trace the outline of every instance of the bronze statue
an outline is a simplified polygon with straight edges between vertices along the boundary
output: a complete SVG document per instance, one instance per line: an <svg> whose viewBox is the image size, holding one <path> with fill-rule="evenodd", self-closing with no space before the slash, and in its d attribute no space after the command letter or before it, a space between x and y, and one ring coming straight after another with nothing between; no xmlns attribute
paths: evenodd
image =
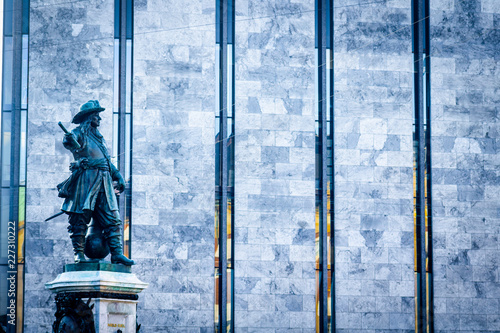
<svg viewBox="0 0 500 333"><path fill-rule="evenodd" d="M72 152L75 161L70 164L71 175L67 180L57 186L59 192L59 196L65 198L61 210L68 215L69 224L68 228L72 242L76 263L91 262L106 257L108 246L111 253L111 262L129 266L135 263L123 255L122 245L121 226L116 195L124 191L125 183L119 171L111 162L104 139L98 130L101 118L98 114L104 110L97 100L91 100L81 106L80 111L72 118L72 123L80 125L69 132L60 124L65 132L63 143L64 147ZM86 240L88 225L92 218L91 228ZM91 260L85 259L84 250L87 255ZM102 240L103 245L98 241Z"/></svg>

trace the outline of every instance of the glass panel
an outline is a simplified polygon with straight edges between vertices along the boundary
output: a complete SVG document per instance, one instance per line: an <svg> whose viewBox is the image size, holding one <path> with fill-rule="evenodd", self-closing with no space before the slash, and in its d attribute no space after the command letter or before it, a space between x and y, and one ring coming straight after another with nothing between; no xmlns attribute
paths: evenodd
<svg viewBox="0 0 500 333"><path fill-rule="evenodd" d="M228 193L227 212L227 253L228 267L233 268L234 268L232 261L233 259L232 253L233 243L232 235L233 231L233 223L234 213L233 204L233 200L231 197L230 193Z"/></svg>
<svg viewBox="0 0 500 333"><path fill-rule="evenodd" d="M27 133L27 111L25 110L21 110L21 129L20 152L20 185L26 185L26 168L27 158L26 154L27 152L26 147Z"/></svg>
<svg viewBox="0 0 500 333"><path fill-rule="evenodd" d="M12 27L13 7L13 0L4 0L4 11L5 15L3 15L4 17L4 35L7 36L12 36Z"/></svg>
<svg viewBox="0 0 500 333"><path fill-rule="evenodd" d="M10 187L10 177L11 155L11 119L12 117L11 112L3 112L2 123L2 182L2 186Z"/></svg>
<svg viewBox="0 0 500 333"><path fill-rule="evenodd" d="M233 19L233 10L234 12L233 0L227 0L227 16L228 14L227 21L227 30L228 44L233 44L234 43L233 24L234 24ZM229 45L228 46L228 54L232 54L229 51Z"/></svg>
<svg viewBox="0 0 500 333"><path fill-rule="evenodd" d="M129 258L131 257L131 246L130 248L131 242L130 243L131 236L130 238L131 232L131 225L130 221L131 211L130 213L131 207L131 194L130 189L127 185L127 187L122 195L126 195L126 199L124 200L125 206L123 209L125 210L123 225L123 237L124 249L123 251L125 255Z"/></svg>
<svg viewBox="0 0 500 333"><path fill-rule="evenodd" d="M219 256L219 235L220 215L220 199L216 197L215 212L215 266L216 268L220 267ZM217 197L217 192L216 195Z"/></svg>
<svg viewBox="0 0 500 333"><path fill-rule="evenodd" d="M7 250L8 228L8 224L10 212L10 188L2 188L1 193L1 200L0 223L0 253L1 263L7 263Z"/></svg>
<svg viewBox="0 0 500 333"><path fill-rule="evenodd" d="M216 25L215 23L216 29L216 44L219 44L220 42L220 28L221 24L220 19L220 10L221 2L220 0L216 0L216 21L215 19ZM218 63L216 60L216 64Z"/></svg>
<svg viewBox="0 0 500 333"><path fill-rule="evenodd" d="M17 313L16 324L17 322L16 328L18 333L22 333L23 331L23 317L24 295L24 264L18 264L17 285L17 294L16 292L17 300Z"/></svg>
<svg viewBox="0 0 500 333"><path fill-rule="evenodd" d="M227 272L227 285L228 283L227 290L227 332L233 332L233 306L232 308L234 289L233 291L234 279L234 270L232 269L228 269Z"/></svg>
<svg viewBox="0 0 500 333"><path fill-rule="evenodd" d="M22 15L22 34L29 34L29 14L30 4L30 0L23 0Z"/></svg>
<svg viewBox="0 0 500 333"><path fill-rule="evenodd" d="M233 98L233 63L231 55L232 55L232 45L227 45L227 55L228 53L227 70L227 110L225 110L228 117L233 117L233 107L234 103ZM229 123L228 125L228 132L229 130Z"/></svg>
<svg viewBox="0 0 500 333"><path fill-rule="evenodd" d="M126 98L125 102L126 106L126 113L131 113L132 105L132 40L127 40L126 43L126 78L125 76L126 84Z"/></svg>
<svg viewBox="0 0 500 333"><path fill-rule="evenodd" d="M215 287L214 285L215 291L215 296L214 317L214 328L215 332L219 332L220 331L220 327L218 326L220 325L219 320L220 316L219 312L220 287L220 277L219 268L216 267L215 270Z"/></svg>
<svg viewBox="0 0 500 333"><path fill-rule="evenodd" d="M332 313L333 302L332 295L332 288L334 288L333 284L332 283L332 271L328 268L327 275L328 283L328 287L327 294L328 292L327 300L327 304L328 310L327 308L328 322L328 332L331 332L332 324L332 318L333 320Z"/></svg>
<svg viewBox="0 0 500 333"><path fill-rule="evenodd" d="M2 297L0 297L0 316L5 316L7 313L7 297L3 296L7 294L8 287L7 283L7 265L0 265L0 293Z"/></svg>
<svg viewBox="0 0 500 333"><path fill-rule="evenodd" d="M316 288L315 307L315 312L316 332L320 332L320 271L316 269Z"/></svg>
<svg viewBox="0 0 500 333"><path fill-rule="evenodd" d="M126 38L128 39L132 39L133 37L133 1L131 0L126 0L127 3L126 8Z"/></svg>
<svg viewBox="0 0 500 333"><path fill-rule="evenodd" d="M113 113L113 130L112 151L112 155L111 159L113 164L116 165L118 164L118 144L119 138L118 140L119 134L118 128L119 122L119 117L118 113Z"/></svg>
<svg viewBox="0 0 500 333"><path fill-rule="evenodd" d="M220 130L221 130L220 118L216 116L215 123L215 134L216 132L215 139L215 181L216 191L221 191L220 187L221 185L221 154L220 152L222 143L221 140L221 134Z"/></svg>
<svg viewBox="0 0 500 333"><path fill-rule="evenodd" d="M125 182L129 183L131 179L131 123L132 119L131 118L131 114L126 114L125 125L125 148L124 152L125 162L125 172L123 176L125 177Z"/></svg>
<svg viewBox="0 0 500 333"><path fill-rule="evenodd" d="M217 67L215 71L215 83L216 81L215 87L216 91L215 92L215 113L216 117L220 117L220 86L221 82L219 81L221 80L220 75L220 67ZM216 45L215 52L215 63L220 65L220 47ZM218 126L217 122L216 121L216 126ZM215 132L218 133L218 131Z"/></svg>
<svg viewBox="0 0 500 333"><path fill-rule="evenodd" d="M28 47L29 39L28 35L23 35L22 38L22 67L21 96L21 108L23 109L27 109L28 101Z"/></svg>
<svg viewBox="0 0 500 333"><path fill-rule="evenodd" d="M119 112L119 58L119 39L114 39L114 59L113 80L113 112Z"/></svg>
<svg viewBox="0 0 500 333"><path fill-rule="evenodd" d="M12 89L13 67L13 41L12 37L4 37L4 45L3 79L3 110L12 110Z"/></svg>
<svg viewBox="0 0 500 333"><path fill-rule="evenodd" d="M114 3L114 36L117 40L120 36L120 0L115 0Z"/></svg>
<svg viewBox="0 0 500 333"><path fill-rule="evenodd" d="M18 263L24 263L24 257L25 251L24 253L25 235L25 208L26 188L22 185L19 189L19 214L18 231L17 229L18 237L17 247L18 257Z"/></svg>

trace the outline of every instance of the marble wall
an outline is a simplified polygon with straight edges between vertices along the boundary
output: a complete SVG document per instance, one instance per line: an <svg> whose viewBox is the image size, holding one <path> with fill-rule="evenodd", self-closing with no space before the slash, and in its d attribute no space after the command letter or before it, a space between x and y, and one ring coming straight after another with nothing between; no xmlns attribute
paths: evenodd
<svg viewBox="0 0 500 333"><path fill-rule="evenodd" d="M146 332L208 332L214 329L214 251L215 131L215 1L135 1L134 69L133 148L132 256L137 263L133 270L150 286L141 296L138 312L138 321Z"/></svg>
<svg viewBox="0 0 500 333"><path fill-rule="evenodd" d="M276 0L263 3L257 0L236 1L235 82L236 107L235 223L235 332L314 332L315 322L314 184L315 109L314 104L314 1L302 1Z"/></svg>
<svg viewBox="0 0 500 333"><path fill-rule="evenodd" d="M496 1L457 1L442 1L432 4L431 18L432 82L432 136L434 239L435 312L435 327L438 332L477 331L500 331L499 235L500 231L500 144L499 92L500 82L500 4Z"/></svg>
<svg viewBox="0 0 500 333"><path fill-rule="evenodd" d="M353 7L353 1L335 1L335 41L334 45L335 97L335 212L336 308L337 332L373 332L380 330L387 332L398 332L414 329L413 204L413 165L412 126L413 120L412 97L411 1L361 2Z"/></svg>

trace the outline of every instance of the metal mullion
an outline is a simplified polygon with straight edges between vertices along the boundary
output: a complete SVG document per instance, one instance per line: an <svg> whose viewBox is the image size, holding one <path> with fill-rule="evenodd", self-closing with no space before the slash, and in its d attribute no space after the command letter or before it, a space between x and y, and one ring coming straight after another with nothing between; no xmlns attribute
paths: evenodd
<svg viewBox="0 0 500 333"><path fill-rule="evenodd" d="M219 252L220 274L220 300L219 304L220 310L220 332L227 332L227 207L227 187L228 181L227 166L227 117L228 109L227 96L228 92L227 83L227 63L228 59L227 48L228 39L227 28L227 0L220 0L221 23L220 30L220 63L221 70L220 95L220 108L221 134L220 138L221 142L219 151L220 155L221 185L221 196L219 220Z"/></svg>

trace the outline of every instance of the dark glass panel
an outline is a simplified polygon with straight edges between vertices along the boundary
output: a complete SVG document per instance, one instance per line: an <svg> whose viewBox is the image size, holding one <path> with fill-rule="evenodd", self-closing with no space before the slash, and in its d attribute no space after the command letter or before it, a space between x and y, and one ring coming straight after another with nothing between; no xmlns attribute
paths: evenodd
<svg viewBox="0 0 500 333"><path fill-rule="evenodd" d="M216 32L216 44L220 44L220 38L221 40L220 32L220 28L221 24L220 20L221 14L220 16L221 6L221 2L220 0L216 0L216 7L215 5L216 11L216 18L215 22Z"/></svg>
<svg viewBox="0 0 500 333"><path fill-rule="evenodd" d="M234 9L233 0L227 0L227 24L228 44L234 44L234 31L233 33L234 25Z"/></svg>
<svg viewBox="0 0 500 333"><path fill-rule="evenodd" d="M132 39L133 37L133 1L131 0L123 0L128 2L127 3L126 8L127 6L126 15L127 24L126 31L126 38L128 39Z"/></svg>
<svg viewBox="0 0 500 333"><path fill-rule="evenodd" d="M3 16L4 24L4 36L12 36L12 32L13 6L13 0L4 0L4 18Z"/></svg>
<svg viewBox="0 0 500 333"><path fill-rule="evenodd" d="M7 293L8 288L7 281L7 265L5 264L0 264L0 295L2 295L2 297L0 297L0 316L5 316L7 313L7 302L8 298L3 296L8 294Z"/></svg>
<svg viewBox="0 0 500 333"><path fill-rule="evenodd" d="M29 34L29 19L30 1L28 0L23 0L22 9L22 34Z"/></svg>
<svg viewBox="0 0 500 333"><path fill-rule="evenodd" d="M120 0L115 0L114 3L114 38L118 39L120 36Z"/></svg>

